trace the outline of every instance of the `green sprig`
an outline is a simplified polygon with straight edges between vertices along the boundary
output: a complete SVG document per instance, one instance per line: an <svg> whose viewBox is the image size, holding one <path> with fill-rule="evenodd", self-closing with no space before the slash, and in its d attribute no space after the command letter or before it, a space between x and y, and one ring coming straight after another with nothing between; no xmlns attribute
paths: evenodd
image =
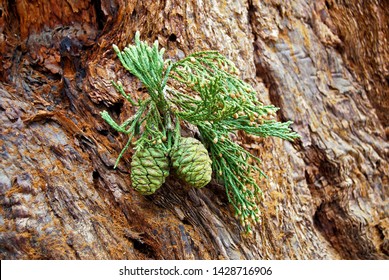
<svg viewBox="0 0 389 280"><path fill-rule="evenodd" d="M157 40L152 47L141 41L138 31L135 36L135 44L125 47L122 52L115 44L113 47L125 69L140 79L147 89L150 97L144 101L134 101L131 96L126 94L121 83L112 83L118 92L134 106L139 107L135 115L119 125L104 111L101 115L106 122L116 130L129 135L129 139L119 156L115 165L129 147L133 137L137 137L136 146L139 149L147 145L163 144L167 152L177 143L180 136L180 120L185 121L197 127L203 143L207 147L212 160L212 168L216 179L225 186L228 199L235 210L235 213L247 231L251 231L253 225L260 221L259 201L262 196L262 192L254 176L266 176L258 166L260 159L249 152L232 140L232 136L241 131L249 135L264 137L273 136L288 140L292 140L300 136L290 129L291 122L279 122L274 119L278 108L271 105L265 105L258 101L257 95L253 87L242 80L239 76L239 72L234 63L216 51L206 51L194 53L174 63L163 59L164 49L159 49ZM172 128L175 122L176 128Z"/></svg>

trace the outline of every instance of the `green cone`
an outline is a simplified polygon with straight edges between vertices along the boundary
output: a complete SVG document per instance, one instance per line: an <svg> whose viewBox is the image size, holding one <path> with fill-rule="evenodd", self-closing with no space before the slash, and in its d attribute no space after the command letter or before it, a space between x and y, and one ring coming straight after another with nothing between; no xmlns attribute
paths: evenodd
<svg viewBox="0 0 389 280"><path fill-rule="evenodd" d="M211 180L212 174L211 160L206 149L202 143L196 139L192 138L180 138L177 148L173 149L170 154L173 167L176 171L178 176L184 181L190 185L197 188L201 188L208 184Z"/></svg>
<svg viewBox="0 0 389 280"><path fill-rule="evenodd" d="M166 178L169 174L169 161L162 147L155 146L157 147L150 147L146 149L138 150L136 152L133 156L131 164L131 175L132 187L139 192L144 195L148 195L152 194L164 183Z"/></svg>

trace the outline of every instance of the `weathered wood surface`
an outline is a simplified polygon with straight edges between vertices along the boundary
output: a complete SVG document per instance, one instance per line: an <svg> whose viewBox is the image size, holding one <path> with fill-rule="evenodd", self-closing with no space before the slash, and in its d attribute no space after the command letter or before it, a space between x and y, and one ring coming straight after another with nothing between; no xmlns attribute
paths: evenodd
<svg viewBox="0 0 389 280"><path fill-rule="evenodd" d="M94 1L10 1L0 0L0 243L1 259L312 259L389 259L388 157L389 57L389 1L312 1L240 0L218 1ZM266 103L272 103L280 107L279 119L294 121L293 129L302 135L301 140L294 143L272 139L242 139L245 147L263 159L262 167L269 177L261 183L265 194L262 205L263 221L250 237L244 234L228 205L223 187L214 182L202 190L187 189L173 177L154 195L145 198L132 190L129 175L130 152L115 171L113 164L126 139L109 128L100 117L99 112L107 109L119 120L125 120L134 111L111 87L110 80L121 79L128 91L136 95L142 93L142 85L122 68L111 48L112 42L122 47L130 43L136 30L150 43L157 39L167 50L167 56L175 60L195 51L210 49L218 50L236 63L244 78L258 89L258 98Z"/></svg>

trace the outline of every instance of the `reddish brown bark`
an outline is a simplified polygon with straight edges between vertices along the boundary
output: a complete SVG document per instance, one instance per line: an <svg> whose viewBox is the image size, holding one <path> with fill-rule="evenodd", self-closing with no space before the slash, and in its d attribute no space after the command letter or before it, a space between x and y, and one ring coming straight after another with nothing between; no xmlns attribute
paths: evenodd
<svg viewBox="0 0 389 280"><path fill-rule="evenodd" d="M317 259L387 259L389 254L388 179L389 172L387 131L389 38L387 1L308 1L227 1L225 5L207 1L200 5L195 1L11 1L0 0L0 120L0 254L2 259ZM242 138L245 147L263 159L262 167L269 178L261 182L264 198L261 206L263 222L256 228L252 236L245 235L229 207L223 186L215 182L200 190L189 189L172 176L155 195L144 197L132 190L129 177L131 152L127 153L117 170L113 169L114 161L127 139L108 128L98 113L107 109L119 122L133 113L131 106L120 97L111 85L111 80L121 80L128 91L135 95L143 92L141 83L122 68L110 46L114 43L122 47L132 42L136 30L140 31L142 39L152 43L156 38L167 50L166 57L177 59L197 50L216 49L236 63L244 79L256 87L260 101L280 106L279 119L294 121L293 129L303 137L294 143L273 139Z"/></svg>

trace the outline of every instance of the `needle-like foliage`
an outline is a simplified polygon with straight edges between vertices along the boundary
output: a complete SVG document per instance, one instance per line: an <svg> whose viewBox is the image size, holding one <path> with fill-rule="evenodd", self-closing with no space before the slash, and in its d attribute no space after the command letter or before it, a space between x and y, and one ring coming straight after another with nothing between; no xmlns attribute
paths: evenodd
<svg viewBox="0 0 389 280"><path fill-rule="evenodd" d="M168 153L180 136L180 121L185 121L197 127L200 134L200 139L207 148L212 162L212 169L216 180L225 186L228 199L247 231L251 231L251 227L260 220L258 204L262 195L261 190L257 183L256 177L265 175L258 165L260 159L250 153L233 140L239 131L252 135L263 137L273 136L288 140L293 140L299 136L290 129L291 122L279 122L275 120L275 114L278 109L272 105L265 105L258 101L257 95L252 86L240 79L238 70L232 62L216 51L206 51L194 53L181 60L174 62L163 59L164 49L159 50L157 40L151 48L144 42L140 41L139 33L135 34L135 44L127 47L122 52L115 44L113 47L124 67L131 73L140 79L147 89L150 97L144 101L135 101L128 95L124 91L121 83L113 83L116 89L134 106L139 106L138 112L119 126L106 112L102 112L102 117L117 131L129 134L129 140L119 156L117 162L130 144L133 137L138 137L136 144L137 150L145 144L166 142L165 146ZM176 129L172 129L172 123L176 123Z"/></svg>

